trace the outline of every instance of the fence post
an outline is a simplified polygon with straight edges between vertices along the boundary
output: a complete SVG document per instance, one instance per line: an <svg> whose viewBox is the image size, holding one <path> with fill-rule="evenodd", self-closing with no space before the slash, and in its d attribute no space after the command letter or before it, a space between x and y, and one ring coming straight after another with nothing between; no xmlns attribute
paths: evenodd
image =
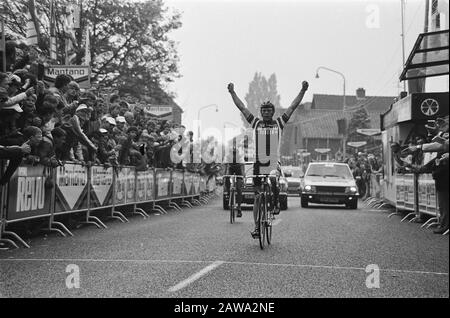
<svg viewBox="0 0 450 318"><path fill-rule="evenodd" d="M169 190L169 207L171 207L175 209L176 211L181 212L182 212L182 209L175 203L177 202L172 202L173 190L174 180L173 175L174 177L174 171L176 170L170 170L170 176L169 187L168 192Z"/></svg>
<svg viewBox="0 0 450 318"><path fill-rule="evenodd" d="M190 208L193 208L192 204L187 200L184 199L188 197L188 194L184 191L186 191L185 178L186 171L184 169L183 173L182 190L182 196L185 196L182 199L181 204L182 206L186 206Z"/></svg>
<svg viewBox="0 0 450 318"><path fill-rule="evenodd" d="M129 222L129 221L120 211L116 211L115 208L116 204L116 184L118 173L119 173L117 169L120 167L116 166L113 166L113 192L112 203L111 216L110 214L109 218L117 219L124 223Z"/></svg>
<svg viewBox="0 0 450 318"><path fill-rule="evenodd" d="M145 219L149 217L149 216L142 208L138 208L137 205L137 197L138 179L138 173L137 169L134 169L135 173L135 183L134 192L135 190L134 199L133 210L133 214L137 214L142 216Z"/></svg>
<svg viewBox="0 0 450 318"><path fill-rule="evenodd" d="M57 172L56 168L50 167L47 168L51 171L51 175L53 184L53 188L51 189L50 210L50 216L48 226L48 228L44 229L44 230L52 232L56 232L60 234L64 237L66 236L64 232L70 236L74 236L73 234L63 223L54 221L54 217L56 200L56 181L57 183L56 176ZM60 229L53 227L55 226L59 226L62 230L62 232Z"/></svg>

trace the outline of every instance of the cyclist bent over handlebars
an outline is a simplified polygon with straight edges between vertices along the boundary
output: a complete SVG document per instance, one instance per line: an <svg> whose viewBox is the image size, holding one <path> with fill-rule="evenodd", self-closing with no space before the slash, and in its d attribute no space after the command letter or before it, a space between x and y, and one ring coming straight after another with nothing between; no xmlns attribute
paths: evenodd
<svg viewBox="0 0 450 318"><path fill-rule="evenodd" d="M244 176L244 169L242 155L242 150L236 143L236 137L233 138L232 157L230 158L227 157L225 162L226 164L226 168L225 175L229 175ZM242 196L243 178L236 178L235 189L236 187L236 202L238 206L237 211L237 217L242 217L241 202L242 204ZM227 192L230 192L231 178L225 178L225 188Z"/></svg>
<svg viewBox="0 0 450 318"><path fill-rule="evenodd" d="M283 115L273 120L273 116L275 112L275 106L269 101L262 104L260 109L262 120L253 115L239 98L234 90L234 83L228 84L228 90L235 104L247 120L254 132L255 152L254 175L262 174L269 175L272 170L280 170L280 147L283 129L295 110L300 104L309 85L306 81L303 81L301 90ZM255 192L255 199L253 209L255 230L251 233L254 238L259 236L259 230L257 221L259 192L261 192L261 180L254 180ZM277 187L274 192L275 215L279 213L278 194L279 191ZM270 183L275 184L275 182Z"/></svg>

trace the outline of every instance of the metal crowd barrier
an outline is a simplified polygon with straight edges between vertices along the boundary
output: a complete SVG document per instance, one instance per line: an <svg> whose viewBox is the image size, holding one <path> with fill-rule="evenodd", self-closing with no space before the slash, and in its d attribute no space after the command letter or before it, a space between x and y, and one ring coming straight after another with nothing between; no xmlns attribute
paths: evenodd
<svg viewBox="0 0 450 318"><path fill-rule="evenodd" d="M86 166L70 162L62 166L51 168L40 165L21 165L10 179L9 183L1 188L0 207L0 248L6 245L18 247L17 242L26 248L30 247L20 236L13 232L6 230L6 225L41 218L48 218L48 226L43 230L57 233L64 237L74 235L63 223L55 221L55 217L63 215L78 213L86 213L81 224L91 225L106 229L106 225L92 213L99 210L107 211L107 218L118 220L125 223L129 221L124 212L118 210L122 208L132 208L131 215L140 215L145 219L149 217L147 211L156 212L166 214L169 207L181 213L183 207L190 208L204 204L208 204L209 199L215 197L215 179L208 184L208 180L204 177L192 172L167 169L151 169L144 171L136 171L135 167L110 167L98 165ZM3 162L0 160L1 166L3 173Z"/></svg>
<svg viewBox="0 0 450 318"><path fill-rule="evenodd" d="M417 221L421 221L423 215L431 216L426 222L421 225L421 228L429 228L433 226L439 225L440 214L437 195L435 187L435 182L431 174L395 174L396 198L395 202L387 202L384 198L382 178L375 174L371 176L371 195L364 201L366 205L374 208L381 209L386 206L395 208L395 212L389 214L389 218L395 215L402 215L401 222L407 221L412 222ZM406 215L400 211L407 211ZM447 231L444 235L448 235Z"/></svg>

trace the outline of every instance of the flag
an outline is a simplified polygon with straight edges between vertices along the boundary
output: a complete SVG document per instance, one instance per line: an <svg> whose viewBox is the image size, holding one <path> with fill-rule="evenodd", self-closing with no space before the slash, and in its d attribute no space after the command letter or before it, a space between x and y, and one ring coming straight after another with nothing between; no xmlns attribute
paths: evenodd
<svg viewBox="0 0 450 318"><path fill-rule="evenodd" d="M6 72L6 47L5 32L4 21L3 17L0 17L1 29L0 45L1 57L0 56L1 60L0 66L1 65L0 71L2 72Z"/></svg>
<svg viewBox="0 0 450 318"><path fill-rule="evenodd" d="M91 61L91 57L90 40L90 30L88 25L86 28L86 42L85 53L85 57L84 64L86 65L90 65Z"/></svg>
<svg viewBox="0 0 450 318"><path fill-rule="evenodd" d="M67 7L66 8L66 16L64 22L64 29L66 38L65 43L65 64L68 65L72 64L73 59L76 57L76 53L74 51L74 45L72 44L76 43L74 28L74 18L72 8L73 7L69 6Z"/></svg>
<svg viewBox="0 0 450 318"><path fill-rule="evenodd" d="M438 0L432 0L431 11L431 19L432 23L431 27L431 31L439 31L440 29L440 13L438 9Z"/></svg>
<svg viewBox="0 0 450 318"><path fill-rule="evenodd" d="M55 28L56 18L54 1L52 0L50 4L50 58L54 60L57 60L57 50L56 35Z"/></svg>
<svg viewBox="0 0 450 318"><path fill-rule="evenodd" d="M37 32L30 12L28 12L27 15L26 35L26 37L28 45L37 45L38 43Z"/></svg>
<svg viewBox="0 0 450 318"><path fill-rule="evenodd" d="M50 58L54 60L57 60L57 48L56 37L52 36L50 38Z"/></svg>

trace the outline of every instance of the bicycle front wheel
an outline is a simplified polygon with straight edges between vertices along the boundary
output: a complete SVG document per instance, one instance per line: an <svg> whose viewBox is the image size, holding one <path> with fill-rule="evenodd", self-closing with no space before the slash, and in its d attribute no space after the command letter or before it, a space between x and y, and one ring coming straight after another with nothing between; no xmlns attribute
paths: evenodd
<svg viewBox="0 0 450 318"><path fill-rule="evenodd" d="M266 229L266 237L268 245L270 245L272 241L272 212L268 211L267 214L267 219L265 223Z"/></svg>
<svg viewBox="0 0 450 318"><path fill-rule="evenodd" d="M265 245L266 235L266 228L265 224L266 216L266 210L267 206L265 200L265 196L261 193L259 205L258 222L259 229L260 233L259 237L260 249L264 249Z"/></svg>

